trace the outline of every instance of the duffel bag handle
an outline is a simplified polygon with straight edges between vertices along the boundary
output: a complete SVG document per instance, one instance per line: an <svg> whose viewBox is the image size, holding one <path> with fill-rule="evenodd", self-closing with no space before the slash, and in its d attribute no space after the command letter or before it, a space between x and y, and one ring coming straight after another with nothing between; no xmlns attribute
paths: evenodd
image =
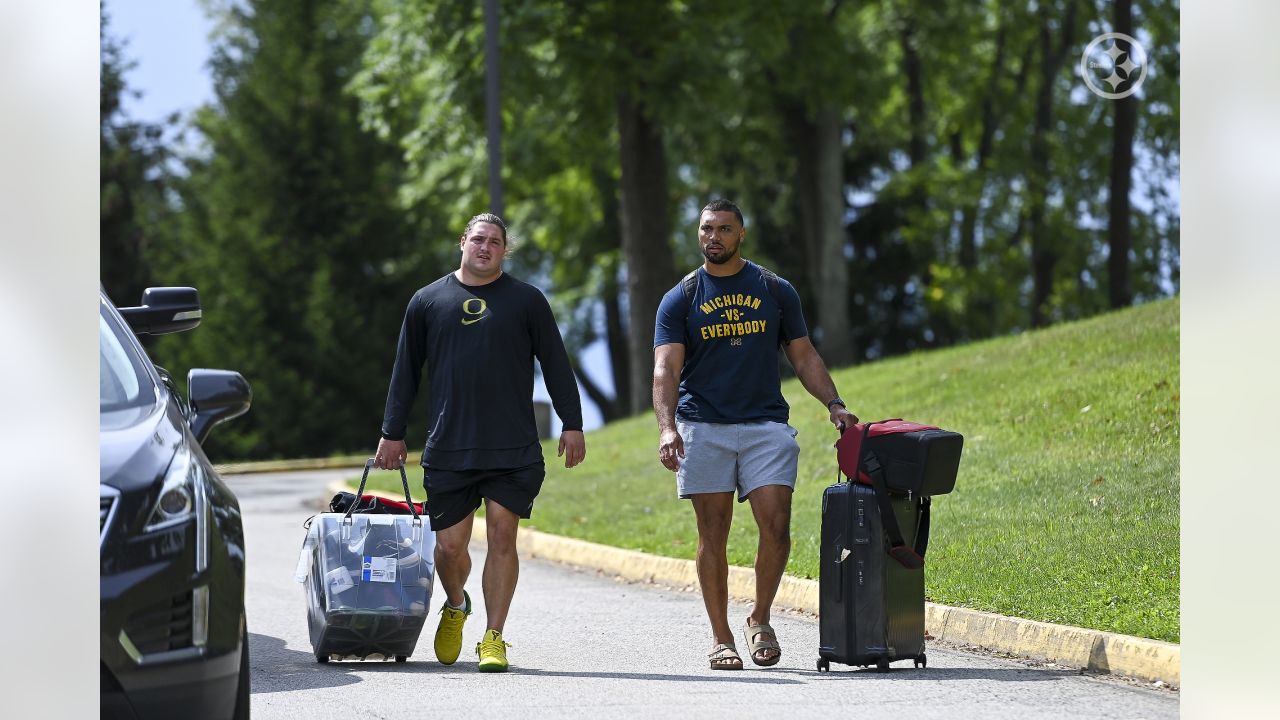
<svg viewBox="0 0 1280 720"><path fill-rule="evenodd" d="M856 481L856 479L862 472L868 458L868 454L866 443L870 430L872 426L886 422L889 422L900 419L895 418L874 422L867 422L862 424L862 436L859 441L857 457L855 463L853 475L844 474L838 460L837 462L837 473L836 482L839 483L843 474L846 481L851 483ZM841 437L846 430L841 430ZM870 478L872 471L867 473Z"/></svg>
<svg viewBox="0 0 1280 720"><path fill-rule="evenodd" d="M370 470L374 465L374 458L369 458L365 462L361 479L354 500L346 512L343 519L343 524L350 524L352 514L362 499ZM414 517L414 524L420 526L422 523L421 518L410 496L405 469L403 463L398 468L401 476L403 492L408 506Z"/></svg>
<svg viewBox="0 0 1280 720"><path fill-rule="evenodd" d="M848 481L854 482L861 472L866 459L866 440L869 436L870 429L873 425L877 425L892 422L902 421L902 418L889 418L878 421L863 423L862 437L859 443L859 449L853 475L844 475ZM836 483L840 482L842 471L837 460L837 474ZM850 429L842 426L840 432L841 436ZM840 442L837 441L837 448Z"/></svg>

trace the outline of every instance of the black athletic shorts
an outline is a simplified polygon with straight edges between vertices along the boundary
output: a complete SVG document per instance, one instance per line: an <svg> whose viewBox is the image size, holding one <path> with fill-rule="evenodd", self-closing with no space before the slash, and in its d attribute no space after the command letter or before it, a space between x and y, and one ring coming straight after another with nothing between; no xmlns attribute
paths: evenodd
<svg viewBox="0 0 1280 720"><path fill-rule="evenodd" d="M530 518L534 500L539 492L545 476L545 464L538 462L518 468L455 471L427 468L424 472L425 505L432 530L439 531L458 523L479 508L482 498L487 498L525 519Z"/></svg>

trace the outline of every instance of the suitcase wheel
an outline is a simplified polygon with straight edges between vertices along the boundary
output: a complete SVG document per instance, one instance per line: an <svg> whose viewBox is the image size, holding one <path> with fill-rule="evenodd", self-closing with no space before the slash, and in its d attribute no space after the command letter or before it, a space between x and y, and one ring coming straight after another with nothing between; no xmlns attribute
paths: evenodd
<svg viewBox="0 0 1280 720"><path fill-rule="evenodd" d="M829 672L830 664L828 660L823 658L817 659L817 668L818 672Z"/></svg>
<svg viewBox="0 0 1280 720"><path fill-rule="evenodd" d="M394 660L398 663L402 663L407 662L408 657L405 655L396 655Z"/></svg>
<svg viewBox="0 0 1280 720"><path fill-rule="evenodd" d="M876 666L877 672L882 672L880 673L888 672L890 667L890 662L886 659L881 659L877 661Z"/></svg>
<svg viewBox="0 0 1280 720"><path fill-rule="evenodd" d="M914 659L914 666L917 668L927 668L927 656L923 654Z"/></svg>
<svg viewBox="0 0 1280 720"><path fill-rule="evenodd" d="M326 654L316 655L317 662L321 664L325 664L329 663L330 659L329 654L325 653Z"/></svg>

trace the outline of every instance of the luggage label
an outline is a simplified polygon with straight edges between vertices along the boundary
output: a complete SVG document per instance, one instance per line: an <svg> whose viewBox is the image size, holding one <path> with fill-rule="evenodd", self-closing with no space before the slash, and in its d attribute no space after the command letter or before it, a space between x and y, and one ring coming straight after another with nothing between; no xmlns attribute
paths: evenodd
<svg viewBox="0 0 1280 720"><path fill-rule="evenodd" d="M370 556L363 556L362 571L362 582L395 582L398 562L395 556L382 557Z"/></svg>

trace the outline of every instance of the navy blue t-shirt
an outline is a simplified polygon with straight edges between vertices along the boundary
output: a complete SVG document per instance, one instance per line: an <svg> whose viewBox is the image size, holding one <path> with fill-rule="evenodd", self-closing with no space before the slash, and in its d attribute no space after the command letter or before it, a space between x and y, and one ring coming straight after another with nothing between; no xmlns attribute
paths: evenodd
<svg viewBox="0 0 1280 720"><path fill-rule="evenodd" d="M733 276L719 277L707 273L701 266L696 270L698 277L692 302L686 301L682 282L666 293L658 308L654 346L680 342L686 349L680 380L677 416L680 420L721 424L765 421L788 422L789 407L781 393L777 353L779 338L786 343L808 335L798 294L788 281L778 278L776 301L759 266L747 260L745 267Z"/></svg>

